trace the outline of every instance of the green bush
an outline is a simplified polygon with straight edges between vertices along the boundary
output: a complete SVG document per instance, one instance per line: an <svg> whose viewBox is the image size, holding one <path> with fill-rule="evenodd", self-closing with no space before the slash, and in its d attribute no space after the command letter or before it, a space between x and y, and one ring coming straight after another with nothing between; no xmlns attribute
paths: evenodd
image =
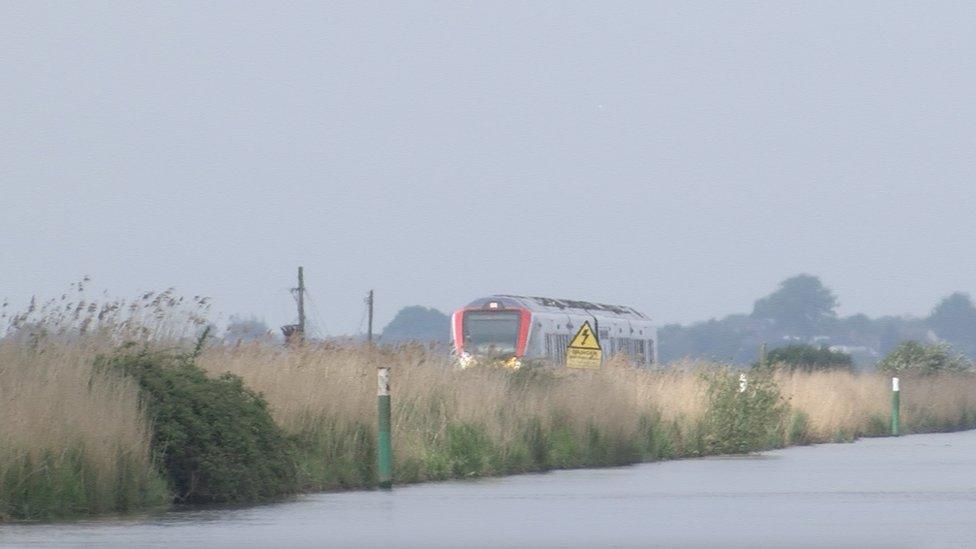
<svg viewBox="0 0 976 549"><path fill-rule="evenodd" d="M929 375L943 373L955 373L969 371L973 365L962 355L954 353L948 344L942 343L931 345L926 345L913 341L909 341L901 344L877 364L878 371L888 374L913 375Z"/></svg>
<svg viewBox="0 0 976 549"><path fill-rule="evenodd" d="M708 403L702 422L704 451L709 454L744 453L783 445L783 425L789 408L781 395L769 368L756 368L748 372L746 390L740 391L740 372L725 368L703 373L708 386L707 393Z"/></svg>
<svg viewBox="0 0 976 549"><path fill-rule="evenodd" d="M107 366L119 369L137 380L143 394L153 426L152 446L155 454L160 460L176 501L193 503L258 501L294 492L297 488L295 459L291 443L274 423L263 398L245 386L239 377L227 374L212 379L194 363L192 355L179 355L148 351L119 355L103 361Z"/></svg>
<svg viewBox="0 0 976 549"><path fill-rule="evenodd" d="M845 369L849 370L853 368L853 361L851 355L837 351L833 351L824 346L819 348L809 345L790 345L772 350L767 355L767 364L784 365L793 369L808 371L834 369Z"/></svg>

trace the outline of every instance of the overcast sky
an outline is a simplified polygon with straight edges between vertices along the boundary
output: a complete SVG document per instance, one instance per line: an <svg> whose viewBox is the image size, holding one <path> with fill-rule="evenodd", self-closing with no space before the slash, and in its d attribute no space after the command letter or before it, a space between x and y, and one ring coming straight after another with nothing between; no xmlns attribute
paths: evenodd
<svg viewBox="0 0 976 549"><path fill-rule="evenodd" d="M840 295L842 313L926 315L939 298L955 290L976 292L976 3L826 2L445 3L37 2L0 3L0 295L20 307L34 294L52 297L85 274L116 296L175 286L186 295L212 295L218 313L252 315L274 326L295 320L288 290L301 263L325 333L351 333L361 328L363 294L375 287L380 327L405 305L422 304L447 311L496 291L632 304L661 322L686 322L751 310L753 300L800 271L818 275Z"/></svg>

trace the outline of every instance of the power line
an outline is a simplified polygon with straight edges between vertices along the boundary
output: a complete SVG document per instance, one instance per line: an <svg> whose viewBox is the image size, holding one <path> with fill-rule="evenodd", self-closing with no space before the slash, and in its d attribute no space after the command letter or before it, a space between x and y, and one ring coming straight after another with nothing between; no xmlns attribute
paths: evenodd
<svg viewBox="0 0 976 549"><path fill-rule="evenodd" d="M314 320L316 335L320 338L325 339L325 331L327 331L327 327L325 323L322 319L322 317L317 306L317 302L314 298L313 294L308 290L306 288L306 293L308 296L312 315Z"/></svg>
<svg viewBox="0 0 976 549"><path fill-rule="evenodd" d="M357 325L356 332L357 335L362 335L364 332L364 326L367 314L366 298L364 300L364 308L363 306L361 317Z"/></svg>

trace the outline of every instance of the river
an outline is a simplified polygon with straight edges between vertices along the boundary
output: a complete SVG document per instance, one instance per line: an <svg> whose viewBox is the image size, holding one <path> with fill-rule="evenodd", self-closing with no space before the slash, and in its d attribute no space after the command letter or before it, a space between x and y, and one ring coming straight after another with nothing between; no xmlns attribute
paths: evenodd
<svg viewBox="0 0 976 549"><path fill-rule="evenodd" d="M564 471L490 479L433 483L380 491L314 494L281 503L238 509L184 509L148 515L56 524L13 524L0 526L0 545L35 547L421 547L425 548L536 547L976 547L976 430L962 433L920 435L786 449L751 456L705 458L604 469Z"/></svg>

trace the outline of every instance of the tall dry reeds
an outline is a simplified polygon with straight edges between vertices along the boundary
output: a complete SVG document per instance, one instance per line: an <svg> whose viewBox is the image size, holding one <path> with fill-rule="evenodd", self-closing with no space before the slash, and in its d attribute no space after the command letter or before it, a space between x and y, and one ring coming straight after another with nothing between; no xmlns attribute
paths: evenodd
<svg viewBox="0 0 976 549"><path fill-rule="evenodd" d="M0 341L0 517L37 518L124 510L165 502L166 494L149 455L149 425L140 407L138 391L132 380L94 370L95 349L80 342L28 344L17 340Z"/></svg>
<svg viewBox="0 0 976 549"><path fill-rule="evenodd" d="M167 345L181 345L203 326L208 301L204 298L183 299L172 290L146 293L134 300L91 299L86 296L87 277L56 299L43 302L34 299L24 311L10 312L6 302L0 304L0 521L8 517L32 519L128 510L167 502L170 496L150 452L150 422L143 410L136 382L117 373L96 369L96 356L113 352L121 345L160 343Z"/></svg>
<svg viewBox="0 0 976 549"><path fill-rule="evenodd" d="M694 419L703 412L704 388L692 368L653 371L634 369L621 362L613 362L603 371L589 372L549 370L513 372L498 368L456 369L447 356L428 352L420 346L405 346L395 349L309 345L297 348L255 343L208 348L198 359L200 366L215 374L227 372L238 375L267 398L280 425L295 433L324 417L356 421L375 415L376 368L380 365L391 367L398 414L393 418L397 427L408 430L420 426L435 436L451 421L497 423L499 418L531 416L557 408L577 418L611 427L651 412L672 419ZM505 426L493 425L501 436Z"/></svg>
<svg viewBox="0 0 976 549"><path fill-rule="evenodd" d="M276 421L305 444L306 486L318 488L371 485L375 414L376 366L391 366L394 399L393 432L399 480L408 481L562 467L600 465L701 454L737 445L709 443L724 436L738 436L750 421L779 421L775 436L751 447L835 441L885 434L890 410L889 380L882 376L835 371L818 372L780 371L774 376L788 413L719 423L734 431L708 434L711 423L703 420L716 397L709 389L717 371L734 383L739 373L714 364L681 364L660 370L636 369L619 360L596 372L553 370L511 372L493 368L454 369L447 358L419 347L402 347L396 350L309 345L292 348L253 344L211 347L200 357L200 365L214 374L231 371L267 397ZM903 424L911 432L976 427L976 377L916 378L903 383ZM730 413L752 413L757 408L738 407L733 400L722 405ZM722 398L737 399L733 390Z"/></svg>
<svg viewBox="0 0 976 549"><path fill-rule="evenodd" d="M516 372L490 368L455 369L447 357L412 346L397 349L349 348L314 345L292 348L255 344L211 348L200 357L199 364L214 374L229 372L239 376L266 397L279 424L306 443L306 483L315 487L353 486L371 483L375 415L376 367L381 364L391 367L394 397L393 432L399 480L408 481L577 466L618 464L703 452L699 423L706 408L706 385L694 365L662 371L635 370L622 361L612 361L603 371L532 370Z"/></svg>
<svg viewBox="0 0 976 549"><path fill-rule="evenodd" d="M775 376L783 394L793 410L804 413L808 421L808 436L811 441L819 442L849 440L862 436L875 436L888 434L891 409L891 377L878 374L855 374L848 371L781 371ZM976 427L976 377L970 373L938 376L921 376L902 379L901 412L903 425L907 432L921 432L942 431Z"/></svg>

